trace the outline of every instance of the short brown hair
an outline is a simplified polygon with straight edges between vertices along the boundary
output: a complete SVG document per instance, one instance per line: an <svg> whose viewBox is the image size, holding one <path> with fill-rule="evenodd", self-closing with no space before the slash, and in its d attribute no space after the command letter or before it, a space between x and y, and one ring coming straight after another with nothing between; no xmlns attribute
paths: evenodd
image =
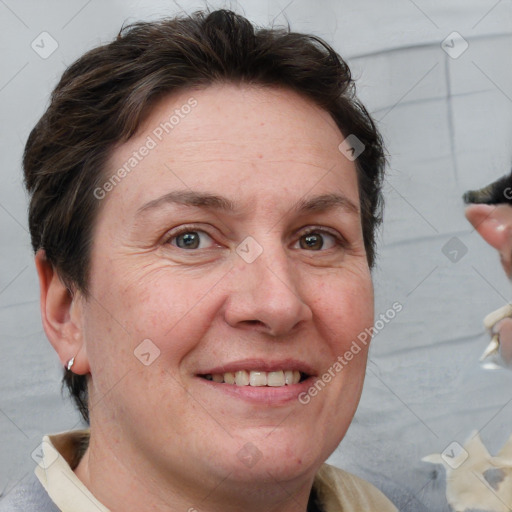
<svg viewBox="0 0 512 512"><path fill-rule="evenodd" d="M318 37L291 32L289 28L256 29L247 19L228 10L217 10L150 22L139 22L123 28L115 40L86 53L66 70L52 94L49 107L30 134L25 149L23 162L26 186L30 194L29 223L33 250L44 249L48 260L72 293L79 289L86 297L92 233L100 203L93 192L104 180L106 162L114 146L128 140L136 131L156 100L172 92L222 82L230 82L287 87L308 98L331 115L344 136L353 135L365 146L356 161L361 207L361 218L364 240L369 266L373 268L375 257L375 230L382 220L382 186L385 158L381 136L366 109L357 99L349 67L331 47ZM65 370L64 381L84 418L88 423L87 378Z"/></svg>

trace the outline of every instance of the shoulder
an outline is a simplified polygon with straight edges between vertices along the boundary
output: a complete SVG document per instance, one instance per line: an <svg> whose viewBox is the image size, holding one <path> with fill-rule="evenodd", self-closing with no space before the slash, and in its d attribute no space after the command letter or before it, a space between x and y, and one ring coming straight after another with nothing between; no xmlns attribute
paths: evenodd
<svg viewBox="0 0 512 512"><path fill-rule="evenodd" d="M354 512L363 510L367 511L392 512L397 512L397 508L387 499L381 491L368 482L354 475L333 466L323 463L315 478L314 486L324 507L326 512L342 510L345 512Z"/></svg>
<svg viewBox="0 0 512 512"><path fill-rule="evenodd" d="M35 475L33 474L21 483L16 486L4 497L0 501L0 512L59 512L59 510L53 502L44 488Z"/></svg>

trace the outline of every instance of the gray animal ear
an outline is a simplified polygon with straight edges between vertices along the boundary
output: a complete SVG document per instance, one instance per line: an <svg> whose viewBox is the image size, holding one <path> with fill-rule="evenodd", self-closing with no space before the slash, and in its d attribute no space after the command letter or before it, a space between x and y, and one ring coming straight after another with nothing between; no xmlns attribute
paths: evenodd
<svg viewBox="0 0 512 512"><path fill-rule="evenodd" d="M492 197L492 192L494 183L478 190L471 190L464 193L463 199L466 204L477 204L482 203L484 204L489 203Z"/></svg>
<svg viewBox="0 0 512 512"><path fill-rule="evenodd" d="M468 191L463 195L463 199L466 204L512 204L512 170L511 173L502 177L481 189Z"/></svg>

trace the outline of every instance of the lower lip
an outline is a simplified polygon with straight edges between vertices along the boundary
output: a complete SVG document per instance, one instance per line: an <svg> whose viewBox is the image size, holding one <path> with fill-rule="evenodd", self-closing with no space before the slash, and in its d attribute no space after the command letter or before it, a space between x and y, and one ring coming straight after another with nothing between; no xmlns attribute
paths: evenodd
<svg viewBox="0 0 512 512"><path fill-rule="evenodd" d="M309 377L300 383L276 387L264 386L238 386L234 384L219 383L199 377L197 378L212 389L226 394L252 403L268 405L283 405L293 401L297 401L300 394L306 392L314 379L314 377Z"/></svg>

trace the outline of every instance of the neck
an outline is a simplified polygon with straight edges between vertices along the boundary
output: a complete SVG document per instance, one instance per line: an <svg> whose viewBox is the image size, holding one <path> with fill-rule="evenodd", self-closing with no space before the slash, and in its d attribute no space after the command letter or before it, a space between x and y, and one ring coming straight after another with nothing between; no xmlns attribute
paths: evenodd
<svg viewBox="0 0 512 512"><path fill-rule="evenodd" d="M169 512L179 510L191 512L255 512L263 510L270 512L306 512L315 473L307 477L298 478L291 481L280 481L268 473L253 480L241 481L233 477L238 475L239 469L221 478L213 476L204 468L199 468L191 475L179 467L159 467L160 463L154 464L120 439L110 440L103 431L94 429L91 424L91 436L89 446L75 470L77 476L99 501L113 512L137 512L141 510L156 512Z"/></svg>

